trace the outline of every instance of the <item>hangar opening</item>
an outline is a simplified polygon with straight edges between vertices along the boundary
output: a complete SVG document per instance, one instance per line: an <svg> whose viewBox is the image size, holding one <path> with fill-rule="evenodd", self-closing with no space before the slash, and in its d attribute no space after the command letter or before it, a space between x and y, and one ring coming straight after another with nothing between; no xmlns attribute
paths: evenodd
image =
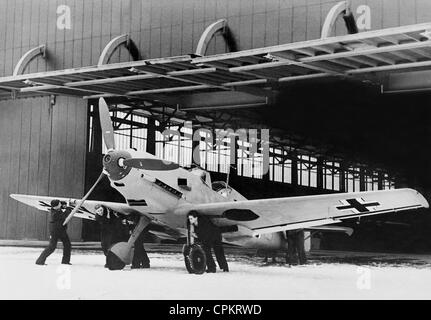
<svg viewBox="0 0 431 320"><path fill-rule="evenodd" d="M2 238L46 238L47 221L39 218L37 212L12 202L9 193L54 194L79 198L91 187L102 167L103 144L97 114L97 98L104 97L109 103L118 145L144 150L188 168L192 167L193 134L200 128L200 166L211 173L212 181L226 181L251 199L280 196L390 189L406 186L415 188L430 198L428 149L430 142L428 76L431 57L429 34L431 24L415 20L412 24L357 33L347 16L348 36L341 21L330 19L318 36L283 41L279 32L275 40L245 44L248 40L236 23L255 25L262 16L268 23L277 10L255 8L251 14L217 19L198 21L191 26L182 23L184 35L194 27L200 36L178 50L170 48L169 54L152 53L153 48L163 46L162 33L168 29L165 22L156 30L110 32L109 36L101 32L102 50L92 49L89 61L76 65L64 62L64 67L54 68L56 54L50 47L34 46L21 55L11 77L8 72L0 81L1 109L7 116L1 118L2 148L2 181L8 181L2 190L1 207ZM340 235L326 235L321 238L323 248L374 250L431 250L427 233L431 220L424 215L404 214L393 218L368 218L357 225L353 236L340 242ZM257 128L258 149L253 151L248 141L228 138L217 144L205 141L215 130ZM88 223L74 222L71 232L75 240L96 240L98 229ZM104 180L91 197L99 199L123 200ZM269 128L269 172L263 173L263 151L261 131ZM150 54L143 54L143 38L151 42ZM170 24L170 40L175 39L174 26ZM165 129L180 133L163 136ZM55 48L68 59L66 49ZM334 18L346 10L333 11ZM292 4L291 10L303 10ZM233 156L236 165L228 165ZM11 59L11 52L1 51ZM398 241L390 241L395 233Z"/></svg>

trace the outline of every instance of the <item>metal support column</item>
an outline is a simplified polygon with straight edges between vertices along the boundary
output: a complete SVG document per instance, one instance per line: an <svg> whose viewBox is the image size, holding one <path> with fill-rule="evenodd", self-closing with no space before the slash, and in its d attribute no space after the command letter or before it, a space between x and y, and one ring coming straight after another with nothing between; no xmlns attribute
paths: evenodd
<svg viewBox="0 0 431 320"><path fill-rule="evenodd" d="M238 136L234 135L232 135L230 141L230 165L229 174L230 178L235 177L238 175L238 169L237 171L238 161Z"/></svg>
<svg viewBox="0 0 431 320"><path fill-rule="evenodd" d="M323 159L319 157L318 159L317 157L317 188L322 189L324 188L324 183L323 166Z"/></svg>
<svg viewBox="0 0 431 320"><path fill-rule="evenodd" d="M340 165L340 175L339 173L340 179L339 181L340 185L340 192L346 192L346 169L347 167L345 163L343 162L341 162Z"/></svg>
<svg viewBox="0 0 431 320"><path fill-rule="evenodd" d="M382 190L383 188L383 184L384 176L383 172L379 172L378 175L378 190Z"/></svg>
<svg viewBox="0 0 431 320"><path fill-rule="evenodd" d="M359 180L360 184L360 191L366 191L366 184L365 180L366 172L365 168L360 168Z"/></svg>
<svg viewBox="0 0 431 320"><path fill-rule="evenodd" d="M155 120L151 118L148 118L147 133L146 152L155 155L156 151L156 127Z"/></svg>
<svg viewBox="0 0 431 320"><path fill-rule="evenodd" d="M292 180L292 185L298 185L299 180L298 179L298 158L296 153L295 151L292 155L292 168L292 177L291 182Z"/></svg>

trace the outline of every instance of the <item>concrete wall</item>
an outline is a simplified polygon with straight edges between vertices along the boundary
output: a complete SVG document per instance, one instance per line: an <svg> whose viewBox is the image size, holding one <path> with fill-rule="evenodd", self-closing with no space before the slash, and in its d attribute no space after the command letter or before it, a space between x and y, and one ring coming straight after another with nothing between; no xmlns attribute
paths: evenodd
<svg viewBox="0 0 431 320"><path fill-rule="evenodd" d="M55 106L51 106L48 98L35 98L0 101L0 238L15 239L33 239L46 240L48 235L48 216L44 213L21 204L8 196L13 193L40 195L82 197L84 190L85 157L86 153L87 109L86 102L81 99L65 97L57 97ZM79 240L81 236L81 219L74 219L69 228L69 234L73 240Z"/></svg>
<svg viewBox="0 0 431 320"><path fill-rule="evenodd" d="M204 28L217 19L226 18L241 50L246 49L318 38L324 20L329 10L339 0L84 0L0 0L0 76L11 75L15 64L27 50L41 44L46 44L48 49L48 60L36 59L25 72L32 72L95 65L105 45L114 37L127 32L138 46L144 58L154 58L193 53ZM352 0L352 8L358 20L362 31L368 28L376 29L431 21L431 0ZM210 44L207 54L224 52L226 48L222 39L219 35ZM127 50L123 48L114 55L111 62L130 60ZM336 34L345 34L343 22L337 23Z"/></svg>

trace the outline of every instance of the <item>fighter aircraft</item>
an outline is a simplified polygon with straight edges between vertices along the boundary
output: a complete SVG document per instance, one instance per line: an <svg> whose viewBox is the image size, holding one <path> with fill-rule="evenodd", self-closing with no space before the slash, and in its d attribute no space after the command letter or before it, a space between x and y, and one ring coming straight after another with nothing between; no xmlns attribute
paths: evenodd
<svg viewBox="0 0 431 320"><path fill-rule="evenodd" d="M250 248L273 250L285 250L287 245L284 235L285 230L322 228L330 229L331 225L349 219L386 213L396 213L405 210L428 208L428 203L420 193L412 189L402 189L320 195L249 200L222 181L211 183L210 174L199 167L189 170L181 167L176 163L164 161L151 154L133 149L116 150L113 126L110 118L109 109L104 99L99 98L99 110L102 132L107 151L103 159L103 170L99 178L87 194L81 200L56 197L12 194L12 198L43 211L48 211L50 202L53 198L68 202L74 209L64 223L66 223L73 217L95 220L95 204L101 204L124 215L138 214L140 219L128 241L113 245L109 253L111 264L109 269L121 269L131 263L134 241L145 228L162 239L174 239L187 238L187 243L183 249L187 270L191 273L203 273L205 269L205 255L201 247L194 240L186 223L186 214L193 210L207 217L222 230L223 240L228 243ZM86 200L96 185L105 175L109 178L111 186L121 193L127 203L118 203L90 200Z"/></svg>

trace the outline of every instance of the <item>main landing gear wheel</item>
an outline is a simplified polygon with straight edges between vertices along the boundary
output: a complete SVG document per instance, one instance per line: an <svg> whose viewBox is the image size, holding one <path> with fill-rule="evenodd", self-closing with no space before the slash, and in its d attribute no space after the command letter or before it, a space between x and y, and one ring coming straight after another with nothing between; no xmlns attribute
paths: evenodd
<svg viewBox="0 0 431 320"><path fill-rule="evenodd" d="M206 270L206 256L204 251L200 245L196 244L189 245L185 244L183 247L183 253L185 261L185 265L188 272L194 274L203 274Z"/></svg>

